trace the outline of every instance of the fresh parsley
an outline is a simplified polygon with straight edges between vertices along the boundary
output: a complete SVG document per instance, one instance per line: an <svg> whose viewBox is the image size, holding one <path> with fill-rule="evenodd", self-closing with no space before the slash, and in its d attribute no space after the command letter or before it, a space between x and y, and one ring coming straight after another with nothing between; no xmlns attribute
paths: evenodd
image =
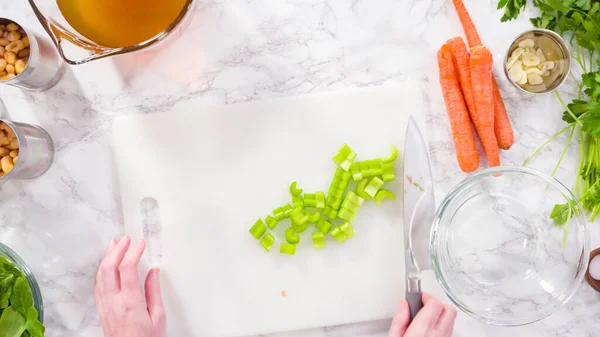
<svg viewBox="0 0 600 337"><path fill-rule="evenodd" d="M498 10L505 8L505 12L501 20L503 22L509 21L517 18L523 9L525 9L527 0L501 0L498 4Z"/></svg>

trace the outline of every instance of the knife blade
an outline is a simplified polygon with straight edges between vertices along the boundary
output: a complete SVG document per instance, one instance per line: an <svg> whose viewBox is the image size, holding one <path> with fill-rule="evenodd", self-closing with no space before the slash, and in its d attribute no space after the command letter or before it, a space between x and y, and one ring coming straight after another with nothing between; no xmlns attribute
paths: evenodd
<svg viewBox="0 0 600 337"><path fill-rule="evenodd" d="M414 119L411 117L408 124L404 149L403 196L405 260L406 282L406 299L409 305L411 321L422 307L420 277L420 271L425 268L430 268L429 247L429 230L434 216L435 206L429 158L426 143Z"/></svg>

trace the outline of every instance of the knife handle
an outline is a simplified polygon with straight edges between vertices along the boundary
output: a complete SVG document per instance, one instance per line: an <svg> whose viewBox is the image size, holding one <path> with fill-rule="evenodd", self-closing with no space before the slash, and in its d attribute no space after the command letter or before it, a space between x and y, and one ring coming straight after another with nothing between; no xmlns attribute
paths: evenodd
<svg viewBox="0 0 600 337"><path fill-rule="evenodd" d="M409 306L410 316L409 325L413 320L414 318L423 306L422 299L422 292L407 292L405 296Z"/></svg>

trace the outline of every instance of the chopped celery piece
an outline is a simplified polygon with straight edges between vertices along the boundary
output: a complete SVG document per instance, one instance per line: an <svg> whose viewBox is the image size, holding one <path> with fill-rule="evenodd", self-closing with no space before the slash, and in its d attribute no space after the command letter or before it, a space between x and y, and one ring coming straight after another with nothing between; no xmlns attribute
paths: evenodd
<svg viewBox="0 0 600 337"><path fill-rule="evenodd" d="M265 225L262 219L258 219L249 231L256 240L260 239L266 231L267 230Z"/></svg>
<svg viewBox="0 0 600 337"><path fill-rule="evenodd" d="M322 214L332 220L337 218L338 211L335 209L329 206L326 206Z"/></svg>
<svg viewBox="0 0 600 337"><path fill-rule="evenodd" d="M296 245L287 243L281 243L280 246L280 253L285 254L291 255L295 255L296 251Z"/></svg>
<svg viewBox="0 0 600 337"><path fill-rule="evenodd" d="M397 160L398 154L398 150L396 146L392 144L392 148L390 156L382 160L383 163L392 163Z"/></svg>
<svg viewBox="0 0 600 337"><path fill-rule="evenodd" d="M292 221L292 227L297 233L301 233L305 231L308 227L308 222L300 223L299 223Z"/></svg>
<svg viewBox="0 0 600 337"><path fill-rule="evenodd" d="M314 248L319 249L325 248L325 237L323 232L316 232L312 233L312 236Z"/></svg>
<svg viewBox="0 0 600 337"><path fill-rule="evenodd" d="M382 189L380 190L379 190L375 196L375 201L377 205L381 205L383 199L397 200L394 194L390 191Z"/></svg>
<svg viewBox="0 0 600 337"><path fill-rule="evenodd" d="M292 199L292 203L294 208L303 208L304 204L304 199L301 197L303 196L294 196Z"/></svg>
<svg viewBox="0 0 600 337"><path fill-rule="evenodd" d="M309 219L309 217L307 214L303 214L301 213L291 218L293 224L303 225L307 223Z"/></svg>
<svg viewBox="0 0 600 337"><path fill-rule="evenodd" d="M364 200L364 199L355 194L354 192L350 191L346 196L342 204L342 208L346 208L350 210L356 211L363 204Z"/></svg>
<svg viewBox="0 0 600 337"><path fill-rule="evenodd" d="M321 215L319 212L311 213L307 211L306 210L304 214L308 216L308 222L310 223L314 223L316 224L319 220Z"/></svg>
<svg viewBox="0 0 600 337"><path fill-rule="evenodd" d="M324 192L319 192L315 193L315 208L320 209L324 209L325 207L325 196Z"/></svg>
<svg viewBox="0 0 600 337"><path fill-rule="evenodd" d="M384 183L380 178L376 177L373 177L369 182L366 187L365 186L364 192L372 197L374 197Z"/></svg>
<svg viewBox="0 0 600 337"><path fill-rule="evenodd" d="M333 187L331 188L330 189L328 195L334 196L338 198L342 198L344 194L345 190L337 187Z"/></svg>
<svg viewBox="0 0 600 337"><path fill-rule="evenodd" d="M355 217L355 213L347 209L343 208L338 212L338 218L345 220L352 223Z"/></svg>
<svg viewBox="0 0 600 337"><path fill-rule="evenodd" d="M304 206L307 207L315 207L316 205L316 195L314 194L306 194L305 192L304 197Z"/></svg>
<svg viewBox="0 0 600 337"><path fill-rule="evenodd" d="M348 181L351 177L351 173L343 170L344 169L338 168L337 168L335 173L334 174L334 178L335 178L339 181Z"/></svg>
<svg viewBox="0 0 600 337"><path fill-rule="evenodd" d="M382 173L382 165L379 159L375 160L372 160L368 162L369 168L369 174L370 176L374 176L381 175Z"/></svg>
<svg viewBox="0 0 600 337"><path fill-rule="evenodd" d="M293 182L290 187L290 192L292 196L300 196L298 195L302 194L303 189L297 188L297 182Z"/></svg>
<svg viewBox="0 0 600 337"><path fill-rule="evenodd" d="M330 235L339 243L342 243L346 241L348 237L347 236L340 228L341 227L337 226L330 231Z"/></svg>
<svg viewBox="0 0 600 337"><path fill-rule="evenodd" d="M265 235L260 241L261 246L268 252L270 252L270 248L271 248L275 240L273 235L269 233L270 234Z"/></svg>
<svg viewBox="0 0 600 337"><path fill-rule="evenodd" d="M394 165L390 163L387 163L382 165L382 177L384 182L392 181L395 180L396 177L394 171Z"/></svg>
<svg viewBox="0 0 600 337"><path fill-rule="evenodd" d="M350 170L352 177L354 181L359 181L363 179L363 175L359 167L359 164L357 163L353 163Z"/></svg>
<svg viewBox="0 0 600 337"><path fill-rule="evenodd" d="M347 238L350 239L356 236L356 232L349 222L346 222L339 226L339 227L341 231L345 234L346 234Z"/></svg>
<svg viewBox="0 0 600 337"><path fill-rule="evenodd" d="M289 227L291 228L286 229L285 233L286 239L287 242L291 244L298 244L300 241L300 237L298 233L293 227Z"/></svg>
<svg viewBox="0 0 600 337"><path fill-rule="evenodd" d="M356 194L366 200L368 200L372 199L372 197L364 192L364 190L366 186L369 181L367 179L363 179L358 182L356 190Z"/></svg>
<svg viewBox="0 0 600 337"><path fill-rule="evenodd" d="M354 159L356 158L357 154L346 144L344 144L339 150L337 154L332 158L333 160L339 167L345 171L348 171Z"/></svg>
<svg viewBox="0 0 600 337"><path fill-rule="evenodd" d="M317 222L316 227L320 232L327 233L329 233L330 229L331 229L332 225L329 221L322 219L321 219Z"/></svg>
<svg viewBox="0 0 600 337"><path fill-rule="evenodd" d="M287 218L287 217L284 211L281 207L274 209L273 212L274 218L279 221L283 220L283 219Z"/></svg>
<svg viewBox="0 0 600 337"><path fill-rule="evenodd" d="M341 205L343 200L340 198L333 196L328 196L327 199L327 205L334 209L339 209Z"/></svg>
<svg viewBox="0 0 600 337"><path fill-rule="evenodd" d="M278 222L276 219L271 216L267 216L265 219L265 221L269 229L273 230L277 226Z"/></svg>
<svg viewBox="0 0 600 337"><path fill-rule="evenodd" d="M281 208L287 218L290 214L293 209L293 207L289 204L287 204L281 207Z"/></svg>
<svg viewBox="0 0 600 337"><path fill-rule="evenodd" d="M301 207L297 207L299 208L295 208L290 212L289 216L292 220L293 219L302 214L303 208Z"/></svg>

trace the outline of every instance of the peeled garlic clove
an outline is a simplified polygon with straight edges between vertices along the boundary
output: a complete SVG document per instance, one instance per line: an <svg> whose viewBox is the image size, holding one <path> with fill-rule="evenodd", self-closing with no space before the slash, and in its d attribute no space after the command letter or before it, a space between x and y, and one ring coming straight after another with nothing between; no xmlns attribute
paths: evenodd
<svg viewBox="0 0 600 337"><path fill-rule="evenodd" d="M538 57L542 63L546 62L546 58L544 54L541 49L542 48L538 48L536 52L536 56L538 56Z"/></svg>
<svg viewBox="0 0 600 337"><path fill-rule="evenodd" d="M529 68L525 70L525 73L528 75L533 74L542 75L543 73L543 71L537 68L533 67L534 68Z"/></svg>
<svg viewBox="0 0 600 337"><path fill-rule="evenodd" d="M511 56L511 57L516 58L518 59L525 51L525 49L521 48L516 48L513 52Z"/></svg>
<svg viewBox="0 0 600 337"><path fill-rule="evenodd" d="M542 75L543 77L547 77L551 74L550 71L545 71Z"/></svg>
<svg viewBox="0 0 600 337"><path fill-rule="evenodd" d="M530 74L528 75L527 76L527 81L532 85L537 85L543 83L544 80L543 80L542 76L541 76L537 74Z"/></svg>
<svg viewBox="0 0 600 337"><path fill-rule="evenodd" d="M522 77L516 82L517 84L522 86L523 85L527 84L527 74L524 72L522 72Z"/></svg>
<svg viewBox="0 0 600 337"><path fill-rule="evenodd" d="M511 56L507 61L507 69L509 69L513 66L516 61L518 61L518 57Z"/></svg>
<svg viewBox="0 0 600 337"><path fill-rule="evenodd" d="M518 46L522 48L530 48L534 47L535 43L532 39L524 39L518 43Z"/></svg>
<svg viewBox="0 0 600 337"><path fill-rule="evenodd" d="M515 68L521 70L523 70L523 65L522 61L518 60L516 61L512 64L513 65L509 67L509 70L511 70Z"/></svg>
<svg viewBox="0 0 600 337"><path fill-rule="evenodd" d="M526 76L526 75L522 69L520 68L522 67L516 67L514 66L509 70L508 75L509 73L509 77L512 81L516 82L520 81L523 76L527 77Z"/></svg>
<svg viewBox="0 0 600 337"><path fill-rule="evenodd" d="M550 70L554 69L555 65L556 64L552 61L546 61L545 64L548 70Z"/></svg>
<svg viewBox="0 0 600 337"><path fill-rule="evenodd" d="M540 64L540 59L533 53L527 52L522 55L521 59L523 63L526 67L534 67Z"/></svg>
<svg viewBox="0 0 600 337"><path fill-rule="evenodd" d="M538 69L543 73L547 71L547 66L545 62L537 66L537 70Z"/></svg>

